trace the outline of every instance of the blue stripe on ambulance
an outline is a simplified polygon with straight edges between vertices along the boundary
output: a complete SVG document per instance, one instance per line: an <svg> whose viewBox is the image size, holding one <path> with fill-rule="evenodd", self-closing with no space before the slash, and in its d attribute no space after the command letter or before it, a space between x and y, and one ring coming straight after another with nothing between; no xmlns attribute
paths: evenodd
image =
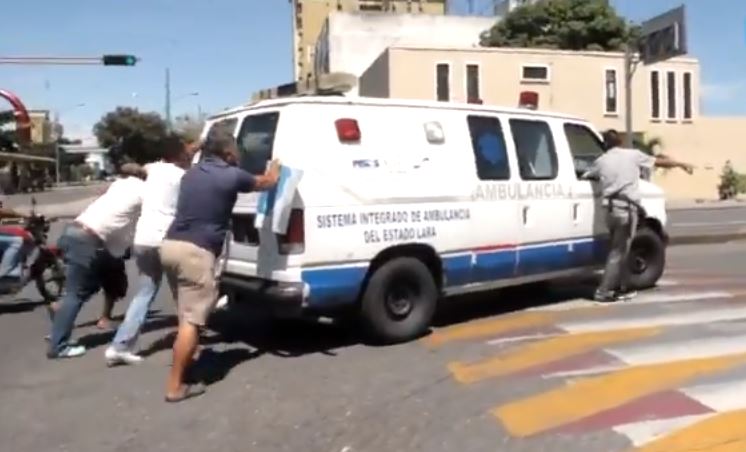
<svg viewBox="0 0 746 452"><path fill-rule="evenodd" d="M468 284L532 275L600 264L605 258L608 240L606 237L584 238L528 244L519 246L502 246L489 249L481 249L441 255L447 287L456 287ZM367 270L367 264L357 266L332 266L320 268L310 268L302 271L302 280L310 287L309 307L332 307L355 302L360 292Z"/></svg>

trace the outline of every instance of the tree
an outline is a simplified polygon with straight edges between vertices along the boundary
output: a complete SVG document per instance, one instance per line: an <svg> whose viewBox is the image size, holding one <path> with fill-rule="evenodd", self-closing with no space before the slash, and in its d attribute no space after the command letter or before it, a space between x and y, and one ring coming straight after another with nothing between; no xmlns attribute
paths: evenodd
<svg viewBox="0 0 746 452"><path fill-rule="evenodd" d="M201 134L205 122L203 118L196 117L189 115L175 117L174 126L174 130L186 139L197 140Z"/></svg>
<svg viewBox="0 0 746 452"><path fill-rule="evenodd" d="M104 115L99 122L95 124L93 131L98 140L99 145L109 149L109 156L115 167L125 161L134 161L142 164L160 159L160 143L167 134L167 127L165 121L156 113L141 113L137 109L128 107L117 107L115 110Z"/></svg>
<svg viewBox="0 0 746 452"><path fill-rule="evenodd" d="M520 7L514 10L481 36L481 45L489 47L528 47L571 50L592 50L615 51L622 50L625 43L639 33L638 27L628 25L623 18L619 16L607 0L543 0L537 3Z"/></svg>

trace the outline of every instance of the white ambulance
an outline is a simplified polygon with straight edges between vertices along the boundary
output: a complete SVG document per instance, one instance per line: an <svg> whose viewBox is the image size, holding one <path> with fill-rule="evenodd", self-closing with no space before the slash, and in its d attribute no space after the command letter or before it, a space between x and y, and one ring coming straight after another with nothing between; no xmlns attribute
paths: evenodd
<svg viewBox="0 0 746 452"><path fill-rule="evenodd" d="M252 173L261 173L271 158L304 172L294 196L287 230L282 234L274 233L268 222L256 229L257 194L239 196L232 220L232 236L221 279L221 290L232 301L256 301L283 315L334 316L341 313L356 313L369 334L384 342L408 341L426 332L442 297L594 272L603 265L607 247L606 213L595 182L580 179L580 175L603 150L599 135L587 121L566 115L511 108L425 101L347 97L333 91L326 95L282 95L223 112L208 119L204 133L217 124L233 128L240 150L242 167ZM664 192L649 182L640 181L647 217L640 225L629 264L635 288L653 287L664 270L667 236Z"/></svg>

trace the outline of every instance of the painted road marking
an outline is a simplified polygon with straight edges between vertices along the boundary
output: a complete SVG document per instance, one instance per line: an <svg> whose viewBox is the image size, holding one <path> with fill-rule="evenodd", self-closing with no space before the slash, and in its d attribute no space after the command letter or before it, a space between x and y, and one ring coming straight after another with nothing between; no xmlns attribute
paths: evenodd
<svg viewBox="0 0 746 452"><path fill-rule="evenodd" d="M474 321L437 330L423 340L424 344L431 347L437 347L450 342L461 341L506 335L518 332L523 333L530 332L530 334L544 333L550 328L552 333L557 331L552 324L569 316L577 316L582 317L600 315L604 310L604 306L592 306L558 312L544 311L533 311L529 310L504 315L484 320Z"/></svg>
<svg viewBox="0 0 746 452"><path fill-rule="evenodd" d="M629 367L703 358L731 355L739 353L746 353L746 334L734 334L730 333L727 335L713 336L687 340L667 340L651 344L641 344L604 348L603 352L610 358L607 362L601 362L595 366L542 374L544 379L555 378L572 378L585 377L615 371Z"/></svg>
<svg viewBox="0 0 746 452"><path fill-rule="evenodd" d="M622 425L612 428L615 432L628 438L635 447L642 446L676 431L687 427L714 415L717 413L708 413L704 414L691 415L668 419L663 419L640 422Z"/></svg>
<svg viewBox="0 0 746 452"><path fill-rule="evenodd" d="M629 302L631 303L664 303L681 302L699 300L707 300L727 298L734 298L734 293L723 291L711 291L709 292L692 292L676 293L672 294L668 293L658 293L642 294Z"/></svg>
<svg viewBox="0 0 746 452"><path fill-rule="evenodd" d="M741 452L746 451L746 432L743 427L746 423L746 410L740 410L709 417L668 435L637 448L634 452L681 452L696 451L719 452Z"/></svg>
<svg viewBox="0 0 746 452"><path fill-rule="evenodd" d="M545 432L619 406L630 401L684 384L693 379L729 369L738 365L746 363L746 353L729 356L672 362L624 369L610 374L573 381L566 386L535 395L500 406L492 410L492 414L499 419L510 434L516 437L526 437Z"/></svg>
<svg viewBox="0 0 746 452"><path fill-rule="evenodd" d="M507 375L587 352L607 345L653 337L662 331L657 328L644 328L623 330L593 332L559 336L536 342L529 343L493 357L471 364L466 364L459 362L452 362L447 366L456 380L465 384L474 383L489 378Z"/></svg>
<svg viewBox="0 0 746 452"><path fill-rule="evenodd" d="M557 327L572 333L613 330L659 326L679 326L730 320L746 319L746 306L721 308L712 307L706 310L700 310L677 312L659 312L655 313L645 312L638 312L633 316L625 318L582 320L563 322L556 323Z"/></svg>

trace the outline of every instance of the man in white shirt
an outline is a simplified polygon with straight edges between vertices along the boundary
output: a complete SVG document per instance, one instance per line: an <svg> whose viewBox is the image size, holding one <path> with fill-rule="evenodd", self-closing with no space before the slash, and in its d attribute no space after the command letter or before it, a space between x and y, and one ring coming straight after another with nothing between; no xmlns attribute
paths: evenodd
<svg viewBox="0 0 746 452"><path fill-rule="evenodd" d="M54 315L47 356L51 359L76 357L84 354L86 350L83 346L70 344L69 339L77 316L83 304L100 289L104 279L112 276L103 273L112 267L111 262L122 257L132 242L136 223L141 209L144 181L136 177L126 177L117 180L79 216L71 223L67 225L58 243L66 263L66 291L58 309Z"/></svg>
<svg viewBox="0 0 746 452"><path fill-rule="evenodd" d="M185 144L177 136L171 136L163 144L163 160L145 165L143 169L146 177L142 207L134 238L134 258L140 274L139 290L130 303L124 321L119 327L112 343L105 353L105 358L108 365L139 363L143 359L132 351L150 307L156 297L162 281L163 271L159 255L159 249L164 236L173 221L176 209L181 179L190 164L192 156L189 144Z"/></svg>

